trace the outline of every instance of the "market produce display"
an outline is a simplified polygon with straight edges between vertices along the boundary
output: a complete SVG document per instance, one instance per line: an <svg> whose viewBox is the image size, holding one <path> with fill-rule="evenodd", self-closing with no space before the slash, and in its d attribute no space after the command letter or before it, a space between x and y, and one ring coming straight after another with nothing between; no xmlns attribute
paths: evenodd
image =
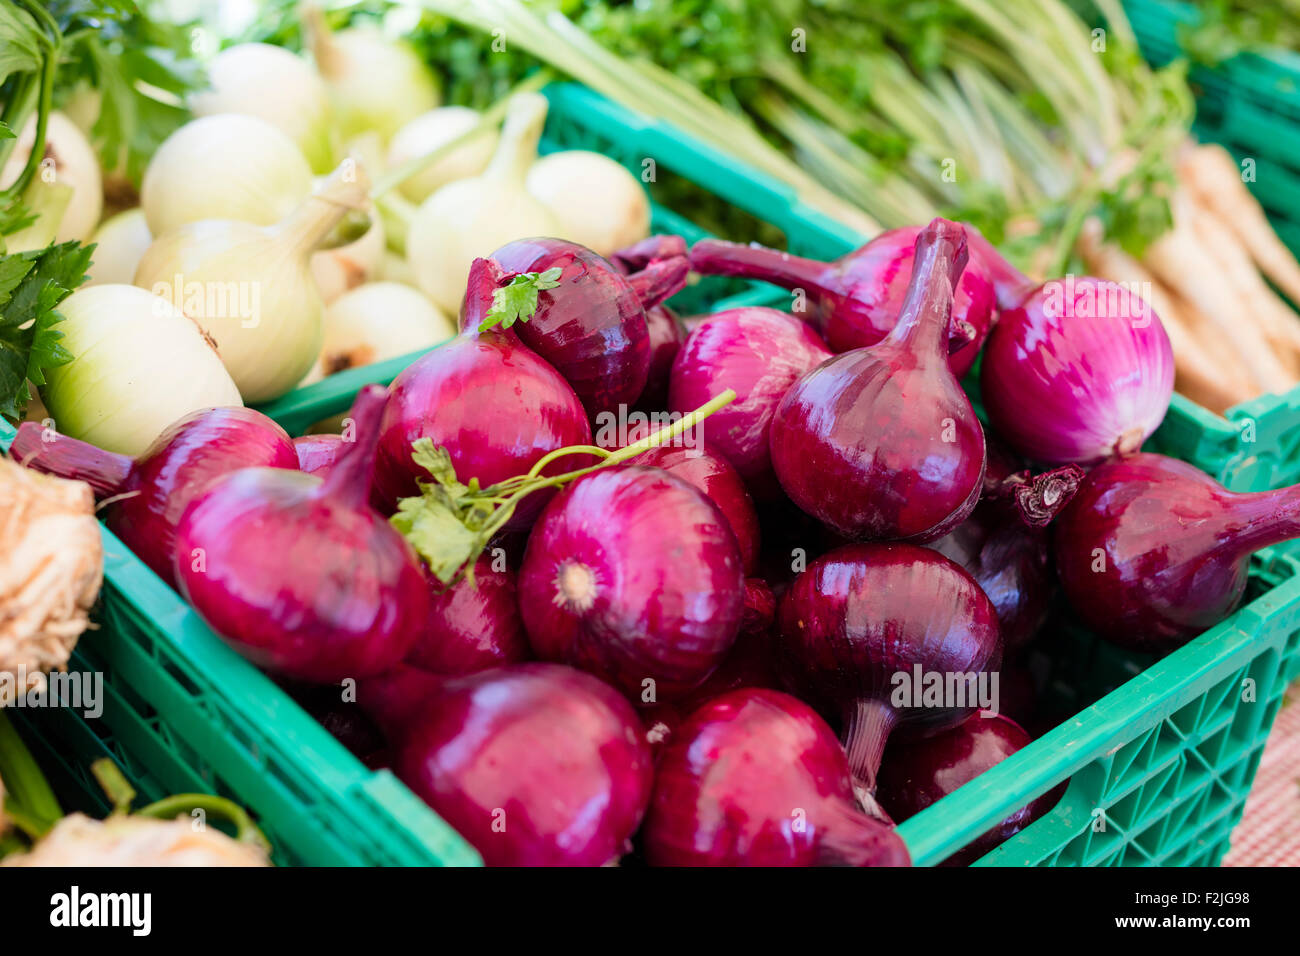
<svg viewBox="0 0 1300 956"><path fill-rule="evenodd" d="M1291 389L1300 370L1300 267L1272 233L1226 154L1187 140L1181 85L1135 61L1092 63L1071 48L1086 23L1058 4L1022 5L1022 37L984 3L941 4L934 50L879 13L820 7L860 35L881 85L858 91L847 68L771 66L720 104L662 70L613 58L597 3L551 14L506 1L432 4L439 30L465 38L505 17L531 29L485 93L466 94L428 58L429 13L398 36L371 8L271 14L206 58L203 75L150 69L179 38L134 8L100 37L75 3L50 11L25 0L0 13L0 32L29 40L1 69L0 160L0 412L16 425L0 474L0 670L57 671L89 620L103 569L96 515L217 638L281 687L368 767L389 769L490 865L910 865L912 854L895 827L1022 750L1061 717L1029 656L1056 654L1063 630L1083 627L1142 668L1228 618L1244 601L1253 552L1300 536L1297 488L1236 495L1192 465L1148 450L1178 390L1218 411L1253 393ZM653 184L624 159L572 148L538 155L551 108L537 60L660 114L794 186L807 204L863 231L862 245L832 262L789 254L771 234L712 204L727 239L651 232ZM0 803L23 837L0 846L5 865L266 865L272 852L248 813L212 796L236 835L181 833L182 797L135 812L110 765L96 771L117 810L102 822L51 807L0 723ZM736 278L790 292L788 307L743 305L682 317L673 297ZM1061 788L1037 796L947 862L969 864L1051 812ZM997 203L928 180L945 147L1004 193ZM351 401L307 429L275 411L345 380ZM636 11L618 8L630 49L656 36ZM104 57L137 46L101 92ZM856 118L840 102L843 83L865 104ZM1121 49L1123 13L1101 8Z"/></svg>

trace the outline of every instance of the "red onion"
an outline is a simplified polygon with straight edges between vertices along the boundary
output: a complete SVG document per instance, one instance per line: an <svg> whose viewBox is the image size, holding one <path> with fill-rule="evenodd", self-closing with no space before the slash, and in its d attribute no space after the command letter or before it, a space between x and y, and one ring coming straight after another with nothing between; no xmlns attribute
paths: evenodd
<svg viewBox="0 0 1300 956"><path fill-rule="evenodd" d="M175 583L172 567L175 530L187 506L216 480L239 468L259 466L296 470L298 462L290 437L277 423L257 411L241 407L222 407L195 411L169 426L137 460L61 435L46 435L43 426L33 422L20 424L10 454L19 463L45 473L86 481L100 498L115 498L106 515L107 524L125 545L170 585Z"/></svg>
<svg viewBox="0 0 1300 956"><path fill-rule="evenodd" d="M1300 486L1247 494L1232 493L1190 464L1155 454L1140 454L1098 466L1087 474L1072 502L1055 524L1054 552L1063 591L1084 622L1097 634L1120 646L1142 651L1168 652L1221 621L1236 607L1246 588L1250 553L1261 548L1300 536Z"/></svg>
<svg viewBox="0 0 1300 956"><path fill-rule="evenodd" d="M772 462L781 485L794 503L844 536L855 539L896 539L928 541L942 536L971 514L980 493L985 463L984 435L969 400L949 368L943 348L951 313L952 293L966 261L965 237L961 225L937 218L919 234L908 296L895 328L877 345L840 354L807 373L788 389L772 420L770 435Z"/></svg>
<svg viewBox="0 0 1300 956"><path fill-rule="evenodd" d="M190 505L177 527L175 569L180 591L210 627L242 654L272 674L309 682L330 683L377 674L401 661L421 631L428 613L428 590L420 563L403 538L368 504L375 450L387 392L380 386L370 386L360 391L351 413L358 434L325 480L290 470L243 468L214 483Z"/></svg>
<svg viewBox="0 0 1300 956"><path fill-rule="evenodd" d="M772 629L776 611L776 599L767 584L759 578L746 578L744 584L744 604L739 634L728 655L705 681L681 697L640 708L639 712L647 729L647 739L656 749L664 745L689 714L704 703L729 691L745 687L781 689L781 682L776 667Z"/></svg>
<svg viewBox="0 0 1300 956"><path fill-rule="evenodd" d="M373 768L385 765L388 761L387 744L382 730L370 716L347 697L342 687L333 685L289 685L284 687L296 701L333 736L367 766Z"/></svg>
<svg viewBox="0 0 1300 956"><path fill-rule="evenodd" d="M395 732L395 773L479 851L487 864L500 866L603 865L625 853L644 813L653 779L652 760L633 709L616 691L591 676L558 665L533 663L509 666L447 681L433 703Z"/></svg>
<svg viewBox="0 0 1300 956"><path fill-rule="evenodd" d="M903 821L951 793L1030 743L1033 738L1014 721L1004 716L981 712L970 716L958 726L926 739L888 748L881 766L877 794L881 803L895 820ZM1061 790L1056 789L1030 802L947 860L942 865L966 865L983 856L1045 814L1059 799Z"/></svg>
<svg viewBox="0 0 1300 956"><path fill-rule="evenodd" d="M757 560L760 536L757 512L741 478L725 459L703 448L690 449L661 445L631 459L631 463L661 468L681 478L704 493L722 512L735 535L739 546L742 568L746 574L752 573Z"/></svg>
<svg viewBox="0 0 1300 956"><path fill-rule="evenodd" d="M467 484L474 477L484 487L528 471L543 455L565 446L591 444L591 433L585 410L570 385L545 361L521 343L512 331L493 330L477 333L478 325L492 304L493 291L507 279L492 260L479 259L472 266L464 308L469 331L420 358L394 380L383 419L376 470L376 485L381 500L391 509L399 498L417 494L416 480L429 478L412 460L412 442L423 437L448 450L459 479ZM551 494L545 489L522 502L508 526L513 530L526 530ZM565 465L558 462L544 474L557 474Z"/></svg>
<svg viewBox="0 0 1300 956"><path fill-rule="evenodd" d="M671 367L686 338L686 328L680 317L665 304L657 304L645 308L650 350L650 359L646 385L638 401L639 406L653 409L666 408ZM615 252L611 259L612 264L625 275L637 272L646 267L653 259L686 254L686 242L679 236L653 236L627 249Z"/></svg>
<svg viewBox="0 0 1300 956"><path fill-rule="evenodd" d="M995 665L1001 651L995 609L969 573L933 550L908 544L853 544L833 551L813 561L784 594L779 609L779 652L785 674L798 694L830 719L840 721L853 774L867 807L886 740L897 725L927 734L953 726L986 701L972 699L981 691L997 692L991 674L986 688L978 681L952 685L966 697L962 702L946 695L936 701L922 695L931 680L943 679L945 688L958 675L976 675Z"/></svg>
<svg viewBox="0 0 1300 956"><path fill-rule="evenodd" d="M513 326L522 340L550 363L570 383L592 417L636 402L646 385L651 355L645 310L683 288L690 268L683 248L665 258L650 259L639 272L625 277L614 265L586 247L560 239L536 238L515 241L495 251L490 257L511 273L533 273L555 268L561 269L557 286L539 292L535 315Z"/></svg>
<svg viewBox="0 0 1300 956"><path fill-rule="evenodd" d="M1000 300L1007 302L985 348L981 372L981 392L989 421L999 436L1028 459L1050 463L1092 463L1114 455L1136 452L1164 419L1173 391L1175 370L1170 342L1158 316L1143 299L1119 284L1087 276L1068 276L1037 286L1014 270L981 237L978 242L982 261L998 261Z"/></svg>
<svg viewBox="0 0 1300 956"><path fill-rule="evenodd" d="M765 280L788 289L804 291L810 307L809 319L835 353L875 345L889 335L901 314L913 271L916 242L922 228L915 226L885 231L858 249L829 264L764 248L711 240L698 241L690 250L691 266L696 272ZM952 327L948 337L949 364L958 379L969 371L994 321L994 295L992 283L980 264L968 264L954 288Z"/></svg>
<svg viewBox="0 0 1300 956"><path fill-rule="evenodd" d="M473 579L463 578L445 589L430 576L431 600L429 615L420 637L406 658L408 663L438 674L460 676L528 659L531 655L516 601L516 573L508 568L494 569L494 559L483 556L474 565Z"/></svg>
<svg viewBox="0 0 1300 956"><path fill-rule="evenodd" d="M728 460L760 498L769 499L780 494L771 465L769 430L776 407L789 388L801 375L832 356L820 339L808 326L784 312L762 307L748 307L722 311L704 319L691 333L674 362L669 385L669 409L685 413L725 387L737 391L737 400L711 417L707 437L710 447Z"/></svg>
<svg viewBox="0 0 1300 956"><path fill-rule="evenodd" d="M1016 651L1028 645L1042 628L1051 609L1056 583L1050 558L1049 522L1068 504L1084 474L1078 466L1070 465L1031 477L1027 471L1011 473L1010 466L993 463L1006 455L990 443L989 468L985 478L983 496L971 516L949 534L929 545L970 572L995 606L1006 652Z"/></svg>
<svg viewBox="0 0 1300 956"><path fill-rule="evenodd" d="M692 714L660 757L642 836L647 860L655 866L807 866L811 865L904 866L909 864L907 850L893 829L860 813L853 804L853 790L844 754L830 728L808 707L792 697L773 690L741 689L715 699Z"/></svg>
<svg viewBox="0 0 1300 956"><path fill-rule="evenodd" d="M701 682L724 659L736 636L742 615L743 579L737 542L723 514L697 488L657 467L616 466L581 477L551 501L530 536L519 580L519 607L534 651L543 659L564 662L599 675L632 697L648 703L680 693ZM654 697L644 697L648 681L653 681Z"/></svg>
<svg viewBox="0 0 1300 956"><path fill-rule="evenodd" d="M305 473L315 474L323 478L330 472L345 447L342 435L332 434L320 434L303 436L292 440L297 457L299 469Z"/></svg>

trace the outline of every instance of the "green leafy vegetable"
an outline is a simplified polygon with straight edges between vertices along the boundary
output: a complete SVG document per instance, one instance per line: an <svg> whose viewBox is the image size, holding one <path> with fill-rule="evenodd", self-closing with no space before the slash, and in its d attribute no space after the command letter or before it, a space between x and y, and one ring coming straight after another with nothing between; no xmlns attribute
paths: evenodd
<svg viewBox="0 0 1300 956"><path fill-rule="evenodd" d="M0 256L0 413L17 420L30 397L28 380L37 385L45 384L44 370L69 362L73 356L60 344L62 333L55 327L64 317L56 310L62 300L85 281L94 247L67 242L42 249Z"/></svg>
<svg viewBox="0 0 1300 956"><path fill-rule="evenodd" d="M493 295L493 303L480 327L480 332L496 326L508 329L517 321L526 321L534 315L537 307L539 292L557 287L562 270L558 265L542 272L522 273L514 276L507 284L496 289Z"/></svg>

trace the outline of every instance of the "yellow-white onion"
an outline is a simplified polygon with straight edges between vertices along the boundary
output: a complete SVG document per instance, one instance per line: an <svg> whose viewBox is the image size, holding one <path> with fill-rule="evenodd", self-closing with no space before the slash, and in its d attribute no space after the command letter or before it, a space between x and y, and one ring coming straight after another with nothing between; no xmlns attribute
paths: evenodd
<svg viewBox="0 0 1300 956"><path fill-rule="evenodd" d="M198 118L182 126L164 141L152 158L143 177L141 203L151 232L156 238L189 223L216 218L236 220L263 226L280 221L312 193L313 179L311 169L301 150L288 136L264 120L240 114L221 114Z"/></svg>
<svg viewBox="0 0 1300 956"><path fill-rule="evenodd" d="M603 154L582 150L556 152L540 159L529 171L526 182L529 192L546 205L558 220L562 238L585 245L604 257L648 237L650 228L650 208L646 193L639 182L624 166Z"/></svg>
<svg viewBox="0 0 1300 956"><path fill-rule="evenodd" d="M517 94L510 103L499 145L486 171L481 176L450 183L428 197L413 216L406 242L407 256L420 288L443 310L455 315L464 296L470 265L476 257L487 256L506 243L521 238L559 235L559 225L550 211L524 188L527 171L536 158L538 141L546 118L547 100L538 93Z"/></svg>
<svg viewBox="0 0 1300 956"><path fill-rule="evenodd" d="M142 210L137 207L120 213L104 221L96 231L92 239L96 246L86 286L105 284L131 284L140 260L153 241Z"/></svg>
<svg viewBox="0 0 1300 956"><path fill-rule="evenodd" d="M439 105L438 80L410 44L386 38L380 30L368 25L350 27L335 33L329 30L318 7L313 5L305 9L311 51L318 69L330 87L334 105L336 127L345 141L363 131L376 130L386 141L407 122Z"/></svg>
<svg viewBox="0 0 1300 956"><path fill-rule="evenodd" d="M364 220L364 230L355 238L337 245L320 248L310 256L311 270L324 303L328 305L349 290L354 289L375 278L386 250L385 237L382 220L372 209L357 215Z"/></svg>
<svg viewBox="0 0 1300 956"><path fill-rule="evenodd" d="M394 135L388 148L387 168L396 168L417 157L426 155L468 132L483 119L477 111L463 106L448 106L435 109L411 120ZM411 201L419 203L441 187L451 182L480 175L487 166L497 146L499 135L493 130L475 136L447 155L401 183L399 189Z"/></svg>
<svg viewBox="0 0 1300 956"><path fill-rule="evenodd" d="M108 284L79 289L58 306L65 319L57 326L64 336L60 343L75 356L69 363L48 370L41 396L59 432L125 455L138 456L175 420L200 408L242 405L238 390L201 327L165 299L130 285Z"/></svg>
<svg viewBox="0 0 1300 956"><path fill-rule="evenodd" d="M102 212L103 188L98 158L86 135L63 113L55 111L50 114L46 128L45 158L53 161L36 171L30 190L44 186L71 187L72 195L64 207L53 237L58 241L86 241L94 231ZM25 125L0 175L0 188L6 188L18 179L30 155L36 133L36 118L34 114Z"/></svg>
<svg viewBox="0 0 1300 956"><path fill-rule="evenodd" d="M206 220L185 225L156 239L142 259L134 280L137 286L171 297L203 326L214 339L221 358L246 402L265 402L290 390L306 375L320 351L323 302L310 268L310 257L349 211L361 209L367 200L368 178L362 165L348 160L334 173L329 182L280 223L264 227L233 220Z"/></svg>
<svg viewBox="0 0 1300 956"><path fill-rule="evenodd" d="M191 97L191 106L196 116L236 113L260 118L286 134L297 144L314 171L324 174L332 168L335 160L331 126L331 105L329 89L314 67L304 59L283 48L261 43L244 43L229 47L217 55L208 66L209 87Z"/></svg>
<svg viewBox="0 0 1300 956"><path fill-rule="evenodd" d="M371 282L347 292L325 310L323 345L318 363L304 385L345 369L379 362L431 347L456 335L455 323L417 290L397 282Z"/></svg>

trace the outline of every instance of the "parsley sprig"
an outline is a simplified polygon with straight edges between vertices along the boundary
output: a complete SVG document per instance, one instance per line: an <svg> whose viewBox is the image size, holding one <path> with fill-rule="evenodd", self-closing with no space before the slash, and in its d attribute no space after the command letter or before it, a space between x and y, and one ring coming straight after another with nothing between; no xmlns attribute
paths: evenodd
<svg viewBox="0 0 1300 956"><path fill-rule="evenodd" d="M518 321L528 321L536 313L539 292L557 287L563 269L557 266L544 271L517 274L508 282L494 291L492 304L479 328L481 332L497 326L508 330Z"/></svg>

